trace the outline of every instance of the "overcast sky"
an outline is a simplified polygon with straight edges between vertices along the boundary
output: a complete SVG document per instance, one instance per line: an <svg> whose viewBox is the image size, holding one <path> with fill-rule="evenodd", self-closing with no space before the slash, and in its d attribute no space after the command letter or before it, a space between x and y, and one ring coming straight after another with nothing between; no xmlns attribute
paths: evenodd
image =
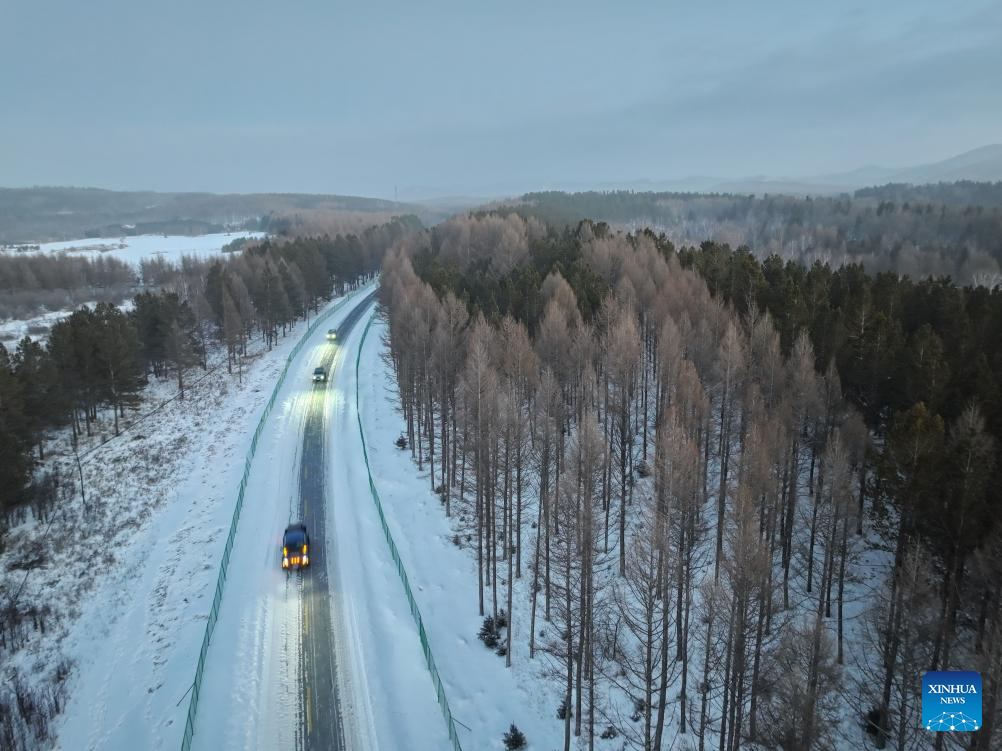
<svg viewBox="0 0 1002 751"><path fill-rule="evenodd" d="M850 170L869 163L898 167L934 161L1002 139L1002 3L997 1L887 0L880 2L729 1L453 0L355 0L178 0L150 3L139 0L0 0L0 186L83 185L122 189L328 192L387 197L424 187L441 194L491 194L553 186L707 175L731 179L758 174L792 177Z"/></svg>

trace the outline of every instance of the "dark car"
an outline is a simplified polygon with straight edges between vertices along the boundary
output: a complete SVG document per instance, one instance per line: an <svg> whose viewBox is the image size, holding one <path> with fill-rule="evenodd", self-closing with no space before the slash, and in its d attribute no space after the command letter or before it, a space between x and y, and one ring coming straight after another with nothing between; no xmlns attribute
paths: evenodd
<svg viewBox="0 0 1002 751"><path fill-rule="evenodd" d="M287 527L283 537L282 560L282 568L288 570L295 568L301 569L309 566L310 562L309 555L309 538L305 524L300 523L294 523Z"/></svg>
<svg viewBox="0 0 1002 751"><path fill-rule="evenodd" d="M337 335L337 329L328 329L326 336L327 340L332 341L336 341Z"/></svg>
<svg viewBox="0 0 1002 751"><path fill-rule="evenodd" d="M324 367L321 366L316 368L313 373L312 379L314 383L320 383L325 382L327 377L326 372Z"/></svg>

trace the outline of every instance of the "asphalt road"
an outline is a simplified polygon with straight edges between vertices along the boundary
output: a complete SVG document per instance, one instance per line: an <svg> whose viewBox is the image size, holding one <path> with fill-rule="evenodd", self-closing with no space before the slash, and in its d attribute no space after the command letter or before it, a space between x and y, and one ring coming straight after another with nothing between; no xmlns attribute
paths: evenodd
<svg viewBox="0 0 1002 751"><path fill-rule="evenodd" d="M335 370L343 365L345 341L355 325L372 305L377 293L373 292L360 300L337 327L337 341L325 345L322 363L327 372L327 381L313 386L315 395L324 397L312 399L304 429L300 468L299 520L305 522L310 538L310 566L301 576L301 633L302 719L301 737L306 751L346 751L343 717L337 689L337 663L332 622L330 587L328 579L326 527L326 464L328 389Z"/></svg>

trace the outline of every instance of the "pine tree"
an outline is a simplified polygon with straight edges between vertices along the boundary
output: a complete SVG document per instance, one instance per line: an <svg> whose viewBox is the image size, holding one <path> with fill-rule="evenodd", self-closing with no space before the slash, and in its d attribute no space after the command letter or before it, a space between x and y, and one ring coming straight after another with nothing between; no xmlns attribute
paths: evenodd
<svg viewBox="0 0 1002 751"><path fill-rule="evenodd" d="M525 748L527 743L525 736L517 727L513 722L508 731L504 734L503 739L504 744L507 751L515 751Z"/></svg>

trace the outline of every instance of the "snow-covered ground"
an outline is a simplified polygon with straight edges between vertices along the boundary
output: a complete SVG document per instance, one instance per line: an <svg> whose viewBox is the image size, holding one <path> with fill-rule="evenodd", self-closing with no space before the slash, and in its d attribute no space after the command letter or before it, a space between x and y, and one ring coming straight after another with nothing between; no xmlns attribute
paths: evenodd
<svg viewBox="0 0 1002 751"><path fill-rule="evenodd" d="M109 418L98 425L95 436L81 445L87 501L85 508L78 493L57 503L50 530L30 514L9 532L6 550L0 558L0 590L15 592L23 575L17 562L37 552L43 561L28 574L18 608L39 608L45 617L22 626L28 638L12 652L0 654L0 675L5 683L15 677L30 686L46 687L63 659L74 665L64 688L69 701L56 723L56 747L70 749L178 748L187 708L186 692L192 680L217 574L219 555L230 520L246 451L256 424L289 353L306 326L302 322L269 353L255 340L242 383L226 373L225 357L209 363L215 370L189 385L184 400L175 399L155 408L175 395L176 381L153 382L144 397L141 420L129 418L130 429L113 439ZM48 466L61 465L61 476L77 478L72 453L64 436L47 445ZM201 378L201 371L192 370L189 379Z"/></svg>
<svg viewBox="0 0 1002 751"><path fill-rule="evenodd" d="M82 306L94 306L96 301L88 301L68 309L46 312L28 319L0 320L0 340L9 350L13 350L21 339L26 336L38 341L46 341L52 326ZM135 307L132 299L121 302L117 306L120 310L128 312Z"/></svg>
<svg viewBox="0 0 1002 751"><path fill-rule="evenodd" d="M162 257L165 261L178 262L185 256L207 258L219 254L224 246L240 238L263 238L265 233L240 231L231 233L219 233L195 236L173 235L142 235L117 238L93 238L45 243L40 245L40 251L46 253L69 253L94 257L102 255L114 257L138 266L139 262L148 258Z"/></svg>
<svg viewBox="0 0 1002 751"><path fill-rule="evenodd" d="M506 669L504 659L485 647L477 637L483 619L477 615L477 582L475 558L452 543L454 530L438 497L433 493L426 473L418 473L408 451L400 451L393 443L406 430L403 418L396 408L398 401L392 369L382 356L385 325L379 321L370 328L359 365L360 408L373 475L391 531L407 571L426 628L451 709L459 725L460 742L465 750L503 749L502 736L513 722L524 732L532 749L563 748L563 723L555 717L561 694L559 683L545 676L550 663L540 652L531 661L525 648L527 620L521 617L522 603L528 602L528 577L524 571L515 605L512 668ZM371 518L377 513L366 496L355 501L367 504Z"/></svg>
<svg viewBox="0 0 1002 751"><path fill-rule="evenodd" d="M27 319L9 319L0 321L0 341L11 351L24 336L31 336L34 340L47 340L48 333L54 324L71 314L77 308L54 311L48 311Z"/></svg>

